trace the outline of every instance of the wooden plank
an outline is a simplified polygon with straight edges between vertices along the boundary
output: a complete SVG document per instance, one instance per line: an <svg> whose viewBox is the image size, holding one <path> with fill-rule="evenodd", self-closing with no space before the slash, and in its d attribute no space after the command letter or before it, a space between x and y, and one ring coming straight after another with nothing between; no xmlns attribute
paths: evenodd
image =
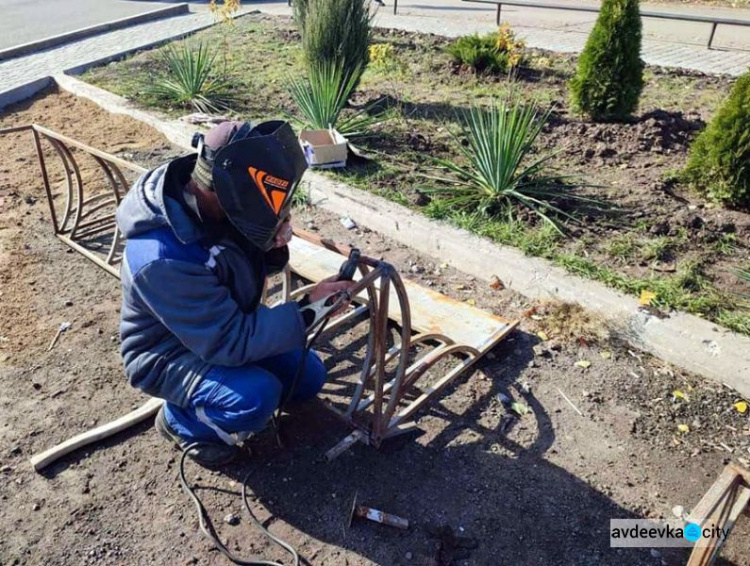
<svg viewBox="0 0 750 566"><path fill-rule="evenodd" d="M457 343L474 347L482 353L490 349L513 329L519 323L492 314L462 302L457 301L439 293L421 286L405 278L403 282L410 302L413 329L421 333L440 333L448 336ZM296 237L290 243L290 266L295 273L308 280L319 281L337 272L345 258L341 255ZM401 315L395 291L390 290L389 318L401 323ZM364 293L359 296L365 300ZM355 278L359 280L359 273Z"/></svg>
<svg viewBox="0 0 750 566"><path fill-rule="evenodd" d="M32 456L30 460L35 470L39 471L60 458L78 449L114 435L154 415L163 404L163 399L152 398L140 407L113 421L78 435L37 455Z"/></svg>
<svg viewBox="0 0 750 566"><path fill-rule="evenodd" d="M692 510L688 518L688 522L694 522L702 526L714 513L716 509L728 495L734 482L742 481L732 466L726 466L719 477L704 495L696 506Z"/></svg>

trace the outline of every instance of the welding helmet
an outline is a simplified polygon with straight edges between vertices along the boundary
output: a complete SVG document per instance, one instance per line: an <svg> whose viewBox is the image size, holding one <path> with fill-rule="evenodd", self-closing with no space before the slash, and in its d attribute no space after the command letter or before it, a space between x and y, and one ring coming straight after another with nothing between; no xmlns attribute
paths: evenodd
<svg viewBox="0 0 750 566"><path fill-rule="evenodd" d="M222 122L205 135L199 134L194 135L192 145L199 151L192 177L199 187L216 193L219 203L232 225L248 240L263 251L270 249L279 226L288 218L293 195L307 167L307 163L298 141L290 125L284 121L267 121L254 126L247 122Z"/></svg>

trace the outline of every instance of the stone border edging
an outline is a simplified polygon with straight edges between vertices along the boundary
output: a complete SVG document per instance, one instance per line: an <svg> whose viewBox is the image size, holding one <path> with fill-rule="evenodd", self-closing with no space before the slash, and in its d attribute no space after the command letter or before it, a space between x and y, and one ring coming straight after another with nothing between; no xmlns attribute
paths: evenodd
<svg viewBox="0 0 750 566"><path fill-rule="evenodd" d="M91 26L45 38L5 49L0 50L0 61L26 55L32 52L45 50L62 44L105 32L168 17L189 13L189 5L185 3L166 7L104 23Z"/></svg>
<svg viewBox="0 0 750 566"><path fill-rule="evenodd" d="M750 337L731 332L696 316L678 312L663 320L640 310L636 299L608 288L598 282L571 275L547 260L526 256L517 249L500 245L443 222L431 220L404 207L310 171L306 178L314 204L335 214L350 216L359 223L398 241L421 253L427 254L447 262L456 268L483 281L489 281L495 274L509 288L531 299L552 298L577 303L601 316L624 338L636 347L674 365L732 387L750 399ZM125 99L69 76L55 76L55 80L62 88L76 95L86 97L110 112L127 115L150 125L162 133L173 143L192 151L190 143L195 126L174 120L167 120L135 108Z"/></svg>

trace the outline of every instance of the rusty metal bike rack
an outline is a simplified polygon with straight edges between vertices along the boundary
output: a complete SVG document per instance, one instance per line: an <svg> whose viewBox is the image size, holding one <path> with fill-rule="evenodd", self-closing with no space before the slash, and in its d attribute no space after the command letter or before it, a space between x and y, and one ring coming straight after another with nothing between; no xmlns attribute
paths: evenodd
<svg viewBox="0 0 750 566"><path fill-rule="evenodd" d="M0 129L0 135L16 133L28 131L32 133L48 203L55 236L63 242L116 277L120 277L117 265L121 259L119 253L122 241L122 237L117 227L113 210L120 202L130 185L122 171L131 171L140 175L145 173L146 169L36 124L31 125ZM111 190L85 197L81 170L73 150L79 150L92 157L104 174ZM41 141L48 142L62 162L65 179L65 205L56 205ZM98 256L84 245L102 234L111 234L111 242L107 253L102 257Z"/></svg>
<svg viewBox="0 0 750 566"><path fill-rule="evenodd" d="M412 431L416 425L411 420L415 413L427 404L457 377L477 361L483 355L473 346L457 344L446 335L437 333L424 333L413 335L409 300L402 280L395 268L382 260L361 256L358 268L361 277L350 291L356 305L354 309L332 321L326 330L330 331L367 312L370 324L365 355L358 382L347 408L343 411L325 402L326 407L356 430L327 453L330 461L358 441L379 447L384 439ZM440 361L455 355L463 355L464 359L445 375L404 406L404 401L419 379ZM349 255L350 249L296 228L294 234L299 238L337 253L344 257ZM395 298L398 304L400 342L388 348L389 302ZM282 294L285 303L309 291L311 284L290 292L292 268L285 268ZM439 346L408 366L410 348L430 342L438 342ZM386 366L396 363L395 375L386 382Z"/></svg>

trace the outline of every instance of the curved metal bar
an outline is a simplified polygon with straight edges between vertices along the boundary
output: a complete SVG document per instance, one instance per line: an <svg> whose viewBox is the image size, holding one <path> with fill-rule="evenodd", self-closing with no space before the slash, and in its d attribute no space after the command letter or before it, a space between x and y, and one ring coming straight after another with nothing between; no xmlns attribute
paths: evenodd
<svg viewBox="0 0 750 566"><path fill-rule="evenodd" d="M389 422L399 402L402 395L402 382L405 378L406 368L408 361L408 352L410 348L411 332L411 316L410 307L407 294L402 281L395 269L391 269L390 280L396 292L401 313L401 355L396 373L390 393L388 403L383 416L384 421Z"/></svg>
<svg viewBox="0 0 750 566"><path fill-rule="evenodd" d="M409 384L412 385L427 370L446 356L458 353L462 353L467 354L467 358L437 382L428 388L428 390L422 394L388 422L387 427L389 430L397 426L410 417L435 395L460 374L470 367L479 357L480 353L477 349L470 346L456 344L443 349L438 356L423 367L417 368L414 375L409 378Z"/></svg>
<svg viewBox="0 0 750 566"><path fill-rule="evenodd" d="M91 156L94 160L100 167L105 174L112 190L114 194L116 202L120 202L119 201L118 181L116 181L112 172L107 162L102 158L98 156L92 154Z"/></svg>
<svg viewBox="0 0 750 566"><path fill-rule="evenodd" d="M57 153L63 165L65 173L67 189L66 196L66 203L63 212L63 218L59 226L59 232L63 232L67 231L67 226L72 209L73 195L71 168L68 162L65 154L60 147L60 142L53 138L45 136L45 138Z"/></svg>
<svg viewBox="0 0 750 566"><path fill-rule="evenodd" d="M115 188L116 198L118 206L124 194L128 192L130 184L127 180L117 164L109 159L107 163L111 170L112 170L119 181L119 185L122 189L122 195L120 192L119 188Z"/></svg>
<svg viewBox="0 0 750 566"><path fill-rule="evenodd" d="M374 395L372 429L371 436L376 443L380 440L383 427L383 389L385 385L385 366L386 344L388 332L388 310L391 279L389 274L381 277L380 294L380 302L378 309L375 327L374 352L375 375L374 380Z"/></svg>
<svg viewBox="0 0 750 566"><path fill-rule="evenodd" d="M110 265L114 264L115 256L117 250L120 244L122 238L119 226L115 223L112 242L110 249L105 261Z"/></svg>
<svg viewBox="0 0 750 566"><path fill-rule="evenodd" d="M69 159L73 169L75 180L77 200L78 205L77 205L73 224L70 230L70 238L74 240L81 219L83 214L84 203L83 188L83 184L78 164L69 148L63 142L59 142L61 149Z"/></svg>
<svg viewBox="0 0 750 566"><path fill-rule="evenodd" d="M112 162L94 154L90 154L106 175L111 188L113 200L105 203L86 211L85 216L96 212L99 208L113 204L117 207L121 201L120 187L122 187L124 193L127 189L127 181L117 165ZM108 264L112 264L121 242L121 232L115 222L112 240L105 262ZM87 204L99 196L98 195L87 200Z"/></svg>
<svg viewBox="0 0 750 566"><path fill-rule="evenodd" d="M288 302L289 300L293 300L299 296L306 294L317 286L317 283L312 283L305 285L296 289L290 293L289 292L288 298L283 302Z"/></svg>
<svg viewBox="0 0 750 566"><path fill-rule="evenodd" d="M408 378L418 368L425 363L430 362L431 358L440 355L438 352L442 352L443 349L453 345L452 344L444 344L415 361L412 365L407 368L405 374ZM359 404L357 408L357 412L363 410L370 406L374 400L374 396L373 394ZM389 355L395 350L400 350L400 344L399 346L395 346L389 350L386 363L388 363L394 359L397 355ZM395 378L387 383L384 388L384 393L389 392L393 387L395 383ZM413 382L409 383L403 384L403 392L406 393ZM411 342L413 346L416 340Z"/></svg>
<svg viewBox="0 0 750 566"><path fill-rule="evenodd" d="M368 382L374 378L375 368L374 364L375 344L376 344L375 335L376 330L373 323L378 312L378 302L377 291L373 282L366 287L368 298L368 310L370 325L370 329L368 333L368 339L365 356L358 384L356 386L346 413L347 418L351 419L361 399ZM359 268L362 278L366 278L371 271L365 264L360 264Z"/></svg>
<svg viewBox="0 0 750 566"><path fill-rule="evenodd" d="M42 175L43 182L53 225L54 234L58 234L60 230L52 196L47 168L43 150L41 144L40 136L36 130L29 126L32 132L38 159Z"/></svg>
<svg viewBox="0 0 750 566"><path fill-rule="evenodd" d="M140 166L99 150L81 142L48 129L37 124L33 124L33 128L37 131L49 138L57 140L68 146L82 150L88 154L105 158L111 163L121 166L134 171L140 174L146 173L147 169Z"/></svg>
<svg viewBox="0 0 750 566"><path fill-rule="evenodd" d="M287 263L281 273L282 279L282 302L288 302L292 299L291 282L291 269Z"/></svg>

